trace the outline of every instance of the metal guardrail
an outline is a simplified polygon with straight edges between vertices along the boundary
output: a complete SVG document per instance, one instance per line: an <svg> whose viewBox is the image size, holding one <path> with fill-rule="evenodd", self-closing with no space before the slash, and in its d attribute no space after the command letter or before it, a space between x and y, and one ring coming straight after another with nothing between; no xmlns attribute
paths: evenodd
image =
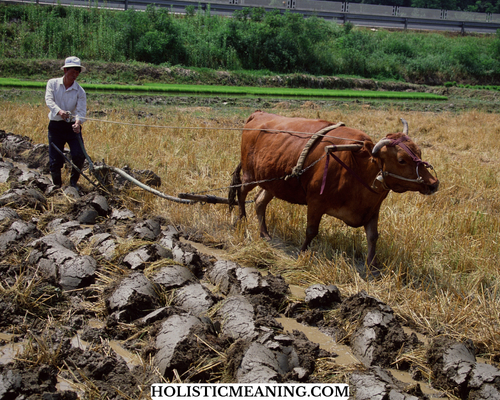
<svg viewBox="0 0 500 400"><path fill-rule="evenodd" d="M268 11L275 9L311 16L313 15L340 23L350 22L354 25L378 28L414 29L429 30L454 31L463 33L470 32L495 34L500 27L500 14L463 12L457 11L390 6L384 6L356 3L314 0L110 0L106 1L96 0L10 0L1 2L12 3L20 3L57 4L81 6L97 6L120 10L134 9L143 10L150 4L154 4L159 7L167 7L177 13L184 13L187 6L204 9L210 6L211 14L231 16L234 11L255 7L261 7Z"/></svg>

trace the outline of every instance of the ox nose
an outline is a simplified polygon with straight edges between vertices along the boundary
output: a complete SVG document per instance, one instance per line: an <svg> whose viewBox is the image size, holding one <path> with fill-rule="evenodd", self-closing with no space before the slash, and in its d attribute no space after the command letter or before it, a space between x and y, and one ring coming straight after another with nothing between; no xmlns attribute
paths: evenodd
<svg viewBox="0 0 500 400"><path fill-rule="evenodd" d="M433 194L437 192L439 187L439 181L436 181L435 183L428 185L429 193L429 194Z"/></svg>

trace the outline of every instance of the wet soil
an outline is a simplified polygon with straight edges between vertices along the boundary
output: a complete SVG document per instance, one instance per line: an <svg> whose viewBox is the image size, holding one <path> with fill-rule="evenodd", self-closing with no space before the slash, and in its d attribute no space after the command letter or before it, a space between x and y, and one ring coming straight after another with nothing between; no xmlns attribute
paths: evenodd
<svg viewBox="0 0 500 400"><path fill-rule="evenodd" d="M217 96L213 97L197 96L142 94L107 93L97 92L92 93L92 101L101 108L103 104L108 108L130 104L164 107L173 106L177 108L188 107L200 107L200 110L221 111L230 107L237 107L253 109L267 109L276 108L287 109L304 108L321 110L327 108L342 110L359 108L377 110L375 109L385 110L423 112L445 112L458 113L471 110L476 110L489 113L500 113L500 91L437 87L433 88L423 87L417 91L431 91L446 96L446 100L427 101L417 100L354 99L341 99L282 98L239 96ZM38 101L43 92L23 89L1 89L0 94L1 99L17 102L21 101L31 103L34 98ZM96 118L101 118L104 112L89 110L89 117Z"/></svg>
<svg viewBox="0 0 500 400"><path fill-rule="evenodd" d="M496 366L478 362L473 343L456 341L448 337L424 338L402 326L389 305L363 292L347 297L334 286L316 285L306 288L291 287L282 277L243 267L226 259L223 251L210 249L194 241L182 227L170 225L159 215L136 216L137 210L127 208L117 195L130 183L111 173L106 176L107 191L53 187L47 173L48 153L46 145L32 143L30 139L0 130L0 182L7 188L0 196L0 399L148 398L151 383L168 382L311 383L321 381L324 362L340 376L337 381L349 383L352 399L427 399L434 398L487 399L500 398L500 371ZM146 95L142 100L153 104L182 103L223 107L228 98L174 98ZM135 178L152 185L162 182L152 171L126 171ZM234 103L256 106L260 102L278 102L285 108L289 100L235 98ZM420 104L426 109L456 109L456 103ZM405 352L426 354L419 362L398 358ZM497 98L492 98L490 112L496 112ZM388 106L374 102L371 107Z"/></svg>
<svg viewBox="0 0 500 400"><path fill-rule="evenodd" d="M156 83L275 87L337 89L433 93L447 97L447 100L431 102L425 101L410 101L334 99L335 100L287 98L276 99L229 96L210 97L184 96L144 95L116 93L108 94L97 91L92 93L92 99L101 102L113 104L130 101L154 105L196 106L217 108L232 105L257 109L272 107L278 104L282 107L306 106L313 107L337 107L361 105L365 107L402 110L439 112L444 111L458 112L473 109L496 113L500 112L500 92L472 87L445 86L445 82L431 76L424 82L384 81L373 79L340 76L315 76L303 74L261 75L230 71L194 70L178 66L168 67L137 63L138 64L88 62L86 72L79 77L79 83L100 83L133 84ZM57 75L60 67L60 60L0 60L0 75L20 79L44 81ZM31 90L1 89L0 96L6 99L16 99L21 95L29 100L37 97L28 95Z"/></svg>

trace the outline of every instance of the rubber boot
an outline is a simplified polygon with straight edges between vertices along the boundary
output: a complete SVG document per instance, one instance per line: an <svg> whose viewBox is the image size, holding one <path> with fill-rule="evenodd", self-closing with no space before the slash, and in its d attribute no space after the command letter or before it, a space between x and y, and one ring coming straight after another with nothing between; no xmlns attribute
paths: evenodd
<svg viewBox="0 0 500 400"><path fill-rule="evenodd" d="M78 188L77 183L79 179L80 175L80 174L74 167L71 172L70 181L70 186L75 187L73 188Z"/></svg>
<svg viewBox="0 0 500 400"><path fill-rule="evenodd" d="M60 187L62 186L62 182L61 173L60 171L58 172L51 172L51 175L53 183L55 186Z"/></svg>

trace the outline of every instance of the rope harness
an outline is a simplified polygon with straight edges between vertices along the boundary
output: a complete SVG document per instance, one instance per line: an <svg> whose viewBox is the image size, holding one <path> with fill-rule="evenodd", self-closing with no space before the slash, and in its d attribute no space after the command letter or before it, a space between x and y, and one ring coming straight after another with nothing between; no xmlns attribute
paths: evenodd
<svg viewBox="0 0 500 400"><path fill-rule="evenodd" d="M303 165L310 149L319 138L324 137L334 139L364 143L363 141L346 138L327 135L329 131L336 129L341 126L346 126L342 121L338 123L324 128L315 133L292 131L287 131L275 129L261 129L264 131L274 133L300 134L307 135L311 135L311 137L304 147L298 160L296 165L293 169L291 173L280 177L272 178L224 187L197 192L192 192L191 195L198 195L220 190L238 188L251 185L258 185L262 183L270 182L280 180L284 180L286 181L293 177L299 178L304 173L323 159L329 153L326 153L308 166L304 168ZM327 148L331 148L336 147L336 151L353 151L358 150L363 146L361 145L349 144L351 145L327 146ZM245 128L241 129L235 128L239 130L256 130L253 128ZM186 197L186 194L182 194L182 197Z"/></svg>
<svg viewBox="0 0 500 400"><path fill-rule="evenodd" d="M384 190L391 190L384 181L387 176L410 182L424 183L417 170L421 164L426 168L434 170L433 166L417 157L404 142L409 141L409 137L405 135L398 139L383 139L389 141L386 146L391 147L399 145L412 159L416 164L417 179L410 179L385 171L381 168L371 187L350 167L333 153L339 151L358 151L363 147L364 141L326 135L326 133L345 125L342 121L334 125L328 126L314 133L265 129L266 132L311 135L311 137L303 148L296 165L290 174L284 176L208 190L181 194L177 197L167 195L142 183L119 168L105 165L95 167L86 151L81 138L79 138L80 145L89 164L89 171L97 178L100 187L106 190L97 172L102 171L112 171L145 190L165 199L183 204L206 203L227 203L227 199L213 196L205 196L203 201L199 199L197 195L227 189L259 184L279 180L288 180L294 177L298 178L305 172L326 157L320 194L322 194L325 188L330 156L345 169L366 188L373 193L377 193L374 189L377 182L382 183ZM311 148L320 137L356 142L360 144L332 145L325 147L325 154L305 168L303 166L306 158ZM162 128L189 129L221 129L206 127L178 127L128 123L90 118L85 118L88 120L126 125ZM54 146L57 151L74 167L76 167L64 154L61 150ZM222 128L226 130L256 130L253 128ZM94 187L99 188L83 172L79 171ZM65 121L69 123L73 122L74 118L71 114Z"/></svg>
<svg viewBox="0 0 500 400"><path fill-rule="evenodd" d="M297 177L301 175L304 171L303 170L303 165L310 149L319 138L323 136L328 132L337 128L341 126L345 126L344 122L340 122L332 126L328 126L313 134L309 140L304 147L298 160L297 165L293 168L292 173L286 176L285 181L293 177Z"/></svg>
<svg viewBox="0 0 500 400"><path fill-rule="evenodd" d="M385 177L391 177L408 182L424 184L424 180L419 173L419 166L421 165L436 172L431 164L420 159L404 142L412 140L405 134L397 139L390 139L388 138L383 140L387 147L394 147L398 145L409 155L416 165L416 179L406 178L396 174L386 171L381 168L371 187L350 167L333 153L337 151L359 151L364 145L351 144L347 145L333 145L325 147L326 158L320 193L322 195L326 186L326 182L330 157L331 157L346 170L368 190L374 194L378 194L375 190L377 181L381 183L384 190L391 190L385 182ZM292 177L299 177L306 170L302 168L306 157L312 146L320 136L325 136L324 134L329 131L345 125L340 121L338 124L324 128L312 136L302 151L297 164L290 175L285 176L285 181ZM364 143L358 140L353 141ZM322 157L315 162L316 164Z"/></svg>
<svg viewBox="0 0 500 400"><path fill-rule="evenodd" d="M372 188L351 168L332 152L339 151L356 151L361 149L364 145L355 145L337 146L333 145L325 147L325 150L327 157L323 174L322 184L321 186L320 195L322 195L326 185L326 180L329 163L329 155L333 158L345 169L352 175L364 186L371 192L376 194L377 192Z"/></svg>

